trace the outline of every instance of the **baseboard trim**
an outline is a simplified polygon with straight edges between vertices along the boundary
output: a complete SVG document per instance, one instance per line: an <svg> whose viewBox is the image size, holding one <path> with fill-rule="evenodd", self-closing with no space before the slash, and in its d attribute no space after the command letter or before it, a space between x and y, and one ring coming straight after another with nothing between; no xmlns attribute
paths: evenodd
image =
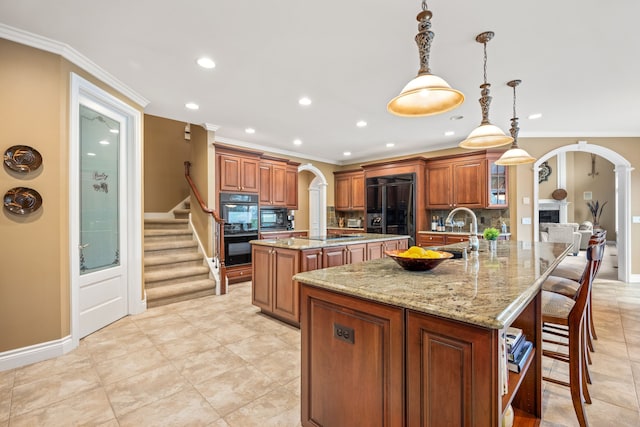
<svg viewBox="0 0 640 427"><path fill-rule="evenodd" d="M72 341L72 337L70 335L60 339L4 352L0 353L0 371L8 370L53 358L63 355L67 353L75 348Z"/></svg>

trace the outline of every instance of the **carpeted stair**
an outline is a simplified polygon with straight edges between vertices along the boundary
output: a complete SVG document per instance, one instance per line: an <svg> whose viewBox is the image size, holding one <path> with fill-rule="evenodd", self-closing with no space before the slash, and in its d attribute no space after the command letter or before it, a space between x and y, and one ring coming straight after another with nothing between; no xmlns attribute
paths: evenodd
<svg viewBox="0 0 640 427"><path fill-rule="evenodd" d="M189 204L183 208L174 210L175 218L151 219L145 219L144 244L145 255L144 260L144 276L147 299L147 307L154 307L209 295L215 294L215 281L209 278L209 270L203 255L199 250L188 223Z"/></svg>

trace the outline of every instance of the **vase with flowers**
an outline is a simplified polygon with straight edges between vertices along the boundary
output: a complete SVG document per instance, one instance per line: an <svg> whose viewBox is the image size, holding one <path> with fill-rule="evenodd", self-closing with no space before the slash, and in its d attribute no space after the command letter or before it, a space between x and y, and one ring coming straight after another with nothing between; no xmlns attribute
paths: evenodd
<svg viewBox="0 0 640 427"><path fill-rule="evenodd" d="M597 201L589 201L586 203L589 209L592 216L594 229L599 227L599 221L604 207L607 203L607 201L601 204Z"/></svg>

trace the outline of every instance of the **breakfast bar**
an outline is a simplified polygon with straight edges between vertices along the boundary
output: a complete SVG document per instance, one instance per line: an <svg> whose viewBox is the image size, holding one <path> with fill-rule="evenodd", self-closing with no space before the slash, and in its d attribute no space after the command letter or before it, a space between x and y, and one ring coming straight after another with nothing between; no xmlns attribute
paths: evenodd
<svg viewBox="0 0 640 427"><path fill-rule="evenodd" d="M302 383L302 426L366 425L371 426L403 426L426 425L468 426L473 425L500 426L506 409L511 405L515 413L515 425L538 425L541 417L541 350L540 294L541 284L568 252L571 245L560 243L505 241L498 241L497 250L491 251L483 241L479 251L470 253L466 258L448 259L430 271L406 271L389 258L296 274L293 279L301 283ZM508 371L504 349L504 330L510 326L520 328L534 348L520 373Z"/></svg>

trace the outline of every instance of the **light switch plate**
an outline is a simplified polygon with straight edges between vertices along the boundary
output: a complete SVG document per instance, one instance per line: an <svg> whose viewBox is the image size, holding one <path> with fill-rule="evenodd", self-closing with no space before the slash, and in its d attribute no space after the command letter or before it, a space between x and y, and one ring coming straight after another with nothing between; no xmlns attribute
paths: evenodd
<svg viewBox="0 0 640 427"><path fill-rule="evenodd" d="M525 225L531 225L531 218L529 217L523 217L522 220L522 224Z"/></svg>
<svg viewBox="0 0 640 427"><path fill-rule="evenodd" d="M523 197L523 205L529 205L530 203L530 198L528 197Z"/></svg>
<svg viewBox="0 0 640 427"><path fill-rule="evenodd" d="M635 223L640 223L640 216L633 216L632 218L632 222Z"/></svg>

